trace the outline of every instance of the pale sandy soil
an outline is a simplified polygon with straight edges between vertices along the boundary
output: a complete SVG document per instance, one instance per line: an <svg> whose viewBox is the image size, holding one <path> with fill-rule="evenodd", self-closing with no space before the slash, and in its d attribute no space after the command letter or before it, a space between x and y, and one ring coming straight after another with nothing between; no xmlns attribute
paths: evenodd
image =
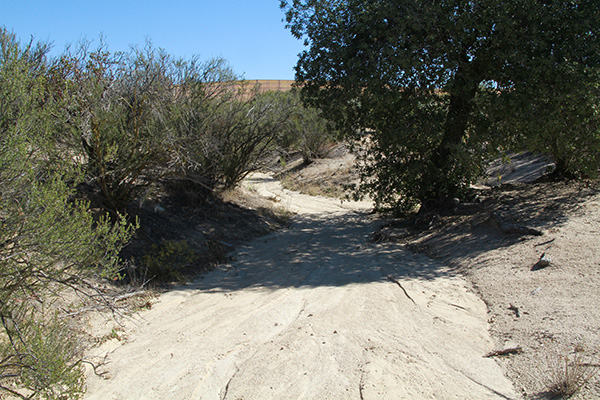
<svg viewBox="0 0 600 400"><path fill-rule="evenodd" d="M542 397L544 393L557 379L565 369L565 358L570 363L578 362L586 366L581 370L584 375L595 374L575 398L582 399L600 399L600 378L597 374L600 363L600 197L597 191L583 187L558 184L543 187L550 193L533 195L551 207L537 215L533 212L521 220L543 231L543 236L530 236L517 239L498 234L492 230L475 232L470 240L478 237L479 241L468 243L469 239L462 237L465 242L454 244L461 247L453 256L461 271L477 288L479 294L489 306L492 333L499 345L513 343L523 348L523 353L502 359L508 369L508 375L527 397ZM552 260L548 267L540 268L537 264L543 253ZM527 210L525 195L520 206L516 203L510 206ZM518 197L529 190L522 188L513 195ZM531 199L529 206L537 204L535 199ZM511 191L506 191L507 196L512 196ZM544 223L543 216L550 219Z"/></svg>
<svg viewBox="0 0 600 400"><path fill-rule="evenodd" d="M507 368L507 375L513 382L518 393L529 399L549 398L548 389L564 380L565 371L571 374L571 383L577 376L585 378L575 399L600 399L600 182L586 182L531 183L545 172L549 166L546 159L530 154L513 155L511 164L496 162L489 167L489 179L482 182L478 203L445 215L432 215L415 226L415 221L390 220L375 233L374 239L403 244L412 250L454 268L454 272L468 280L488 307L489 328L498 350L521 348L521 352L495 357ZM323 181L340 181L339 171L348 167L348 156L320 160L292 174L299 188L329 187ZM542 236L512 234L501 231L490 217L493 212L507 223L537 229ZM552 260L546 268L539 268L538 261L543 253ZM349 174L345 181L352 181L356 177ZM504 185L491 191L490 186Z"/></svg>
<svg viewBox="0 0 600 400"><path fill-rule="evenodd" d="M444 262L408 251L406 245L393 242L373 243L370 238L382 223L367 213L371 205L301 195L283 190L270 176L258 175L246 184L258 193L297 213L289 228L252 241L234 252L232 261L207 274L201 279L163 294L153 308L125 321L115 338L92 350L97 363L106 356L105 378L88 373L88 399L488 399L519 398L498 360L484 356L498 347L490 332L488 307L475 293L470 283Z"/></svg>
<svg viewBox="0 0 600 400"><path fill-rule="evenodd" d="M518 392L527 398L542 399L553 397L549 390L566 379L572 383L581 378L580 389L573 399L600 399L600 262L600 184L596 182L564 182L525 184L520 182L534 179L546 169L540 160L519 157L512 166L496 166L503 179L513 183L496 189L481 191L478 206L446 215L432 215L428 226L415 228L406 221L393 221L377 233L394 242L406 244L412 250L451 266L471 283L488 306L490 330L498 349L520 348L522 352L496 357L507 369L507 375L513 381ZM509 225L536 229L541 236L505 232L489 217L493 214L499 216ZM538 263L543 255L551 262L546 267Z"/></svg>

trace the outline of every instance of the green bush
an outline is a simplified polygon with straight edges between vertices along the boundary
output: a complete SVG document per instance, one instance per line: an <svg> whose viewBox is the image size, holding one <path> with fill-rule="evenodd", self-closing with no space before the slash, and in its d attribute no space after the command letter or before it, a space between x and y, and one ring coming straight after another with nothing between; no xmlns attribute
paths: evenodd
<svg viewBox="0 0 600 400"><path fill-rule="evenodd" d="M51 71L54 98L61 105L62 131L57 134L56 141L64 143L68 150L63 152L68 158L63 163L85 163L86 185L99 195L105 208L117 211L122 210L150 184L166 174L164 166L168 164L167 134L164 122L166 110L174 85L169 70L174 61L162 51L154 49L149 43L144 49L134 48L127 54L116 53L112 54L105 50L102 43L97 50L91 51L84 44L75 54L65 54Z"/></svg>
<svg viewBox="0 0 600 400"><path fill-rule="evenodd" d="M41 315L23 315L8 329L8 337L18 339L11 341L4 339L0 342L0 350L3 355L8 355L0 367L0 372L6 381L8 376L13 376L19 380L12 388L24 387L29 389L37 398L52 399L78 398L84 394L84 375L83 366L80 360L82 356L77 340L73 336L71 329L56 315L45 321ZM9 391L14 390L9 387L5 386L5 390ZM20 393L14 389L15 394Z"/></svg>
<svg viewBox="0 0 600 400"><path fill-rule="evenodd" d="M196 255L185 240L180 241L164 241L159 244L153 244L150 251L143 256L143 263L147 271L148 278L157 280L160 282L165 282L178 281L183 279L183 269L190 264L196 259Z"/></svg>
<svg viewBox="0 0 600 400"><path fill-rule="evenodd" d="M0 322L2 326L0 364L0 389L16 395L29 392L28 398L61 398L63 394L73 398L81 393L82 371L79 366L76 340L59 320L45 317L43 305L53 300L64 287L82 287L85 280L92 277L114 277L118 269L118 253L131 236L135 228L127 223L124 217L116 215L113 220L103 217L96 218L90 213L88 202L74 200L75 188L79 181L76 169L57 170L52 161L52 150L57 144L51 141L54 136L56 108L54 103L48 100L49 84L47 77L46 45L22 46L13 35L2 29L0 33L0 304Z"/></svg>
<svg viewBox="0 0 600 400"><path fill-rule="evenodd" d="M576 66L567 66L560 70L553 71L554 77L547 77L548 84L506 94L510 101L496 99L495 110L490 110L490 115L496 115L505 132L509 131L514 134L515 142L512 146L517 150L534 151L547 156L555 162L554 176L570 178L598 178L600 166L600 85L600 71L593 72L589 70L575 72Z"/></svg>
<svg viewBox="0 0 600 400"><path fill-rule="evenodd" d="M60 145L55 153L63 156L60 164L84 165L86 176L84 188L100 199L101 207L115 211L122 210L151 184L167 180L186 180L209 191L231 188L253 170L259 167L265 155L271 151L271 145L289 114L270 94L259 94L257 89L239 79L223 59L215 59L203 63L194 57L188 60L176 59L148 43L143 49L133 48L127 53L108 53L102 44L92 52L84 44L76 53L64 55L50 70L51 96L57 107L61 129L53 140Z"/></svg>
<svg viewBox="0 0 600 400"><path fill-rule="evenodd" d="M171 120L174 147L173 164L178 170L180 177L200 185L210 190L228 189L236 185L250 172L260 167L264 159L272 150L272 145L291 111L284 103L279 102L276 96L271 93L260 94L257 87L239 80L224 60L217 59L204 64L190 64L185 72L187 78L182 80Z"/></svg>

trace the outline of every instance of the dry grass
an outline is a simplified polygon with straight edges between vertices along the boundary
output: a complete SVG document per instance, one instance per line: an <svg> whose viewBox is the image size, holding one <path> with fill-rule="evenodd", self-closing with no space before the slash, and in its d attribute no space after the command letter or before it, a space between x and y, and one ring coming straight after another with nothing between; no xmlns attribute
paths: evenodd
<svg viewBox="0 0 600 400"><path fill-rule="evenodd" d="M544 383L545 391L541 393L540 398L553 399L568 399L580 392L584 387L595 379L599 370L598 364L590 363L586 356L582 346L577 346L572 354L566 355L554 355L548 356L548 369L545 375Z"/></svg>

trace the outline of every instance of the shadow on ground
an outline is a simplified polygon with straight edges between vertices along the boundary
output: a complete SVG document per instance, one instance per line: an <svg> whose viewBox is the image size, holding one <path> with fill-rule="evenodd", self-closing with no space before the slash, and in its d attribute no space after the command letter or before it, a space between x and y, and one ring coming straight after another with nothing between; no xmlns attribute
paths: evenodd
<svg viewBox="0 0 600 400"><path fill-rule="evenodd" d="M428 216L424 224L416 225L414 220L396 220L382 227L377 234L381 240L403 243L409 246L411 250L452 264L465 257L473 257L485 252L503 247L507 247L519 242L534 237L526 233L510 233L502 230L498 223L498 219L507 227L539 231L542 235L549 230L557 228L571 216L576 214L582 203L588 200L599 192L600 185L583 182L551 182L531 184L511 184L480 192L479 197L480 202L467 210L460 210L443 215L434 214Z"/></svg>
<svg viewBox="0 0 600 400"><path fill-rule="evenodd" d="M131 242L122 250L121 258L127 261L128 268L123 271L127 278L123 283L141 284L148 281L153 285L164 286L170 282L147 276L144 270L144 258L157 252L152 249L166 242L184 242L195 254L195 260L181 269L182 276L192 278L213 269L215 265L225 261L227 253L233 248L254 238L260 237L286 226L288 216L281 212L274 211L266 200L251 197L239 191L230 194L231 200L214 195L202 197L170 194L138 204L132 204L128 210L132 220L137 219L140 226ZM135 270L131 270L131 265L135 266Z"/></svg>
<svg viewBox="0 0 600 400"><path fill-rule="evenodd" d="M242 240L247 232L247 244L240 244L237 250L230 253L227 261L192 282L173 289L189 289L213 292L231 292L248 288L264 289L307 288L364 284L385 280L417 279L430 280L458 273L453 266L466 257L472 257L491 250L512 245L529 237L521 234L507 234L501 231L490 215L496 213L508 224L533 228L543 232L559 225L575 212L580 204L598 192L598 188L585 184L563 183L547 183L524 185L508 185L485 192L475 212L433 216L428 227L415 229L408 220L387 221L366 213L348 212L296 216L288 227L259 238L250 228L236 233L238 218L246 218L242 212L224 216L221 229ZM264 221L257 219L255 228L265 232Z"/></svg>
<svg viewBox="0 0 600 400"><path fill-rule="evenodd" d="M409 277L428 280L450 273L449 268L439 262L408 251L405 246L395 243L373 243L371 239L373 232L381 222L366 214L347 213L334 215L298 216L288 229L274 233L256 240L233 253L231 262L205 275L195 282L184 286L190 289L208 291L233 291L249 288L268 288L272 289L293 288L308 288L324 286L342 286Z"/></svg>

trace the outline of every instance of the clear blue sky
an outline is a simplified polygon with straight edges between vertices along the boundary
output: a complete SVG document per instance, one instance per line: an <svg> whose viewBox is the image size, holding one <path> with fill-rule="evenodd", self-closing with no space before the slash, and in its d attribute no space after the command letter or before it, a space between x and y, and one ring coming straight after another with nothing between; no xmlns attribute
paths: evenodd
<svg viewBox="0 0 600 400"><path fill-rule="evenodd" d="M279 0L178 0L164 1L144 0L0 0L0 25L15 33L22 42L27 42L33 34L35 41L49 41L54 43L53 54L60 54L67 43L75 44L82 38L98 43L101 33L111 51L126 50L132 45L143 45L148 37L156 47L161 47L174 56L187 58L197 54L203 61L215 57L222 57L228 60L235 71L247 79L293 79L297 56L303 49L302 42L293 38L282 20L285 14L279 9Z"/></svg>

